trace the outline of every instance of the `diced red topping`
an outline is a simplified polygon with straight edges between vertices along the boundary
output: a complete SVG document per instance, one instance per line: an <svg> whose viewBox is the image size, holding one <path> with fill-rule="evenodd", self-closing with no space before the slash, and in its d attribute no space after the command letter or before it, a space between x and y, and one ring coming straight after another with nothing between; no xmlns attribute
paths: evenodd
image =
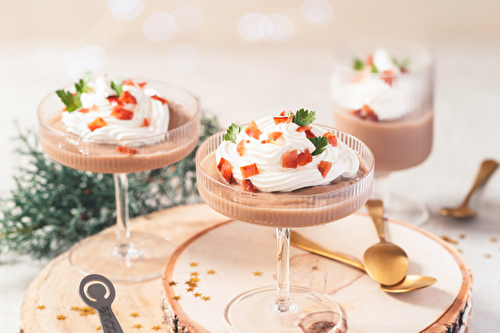
<svg viewBox="0 0 500 333"><path fill-rule="evenodd" d="M122 81L122 85L125 85L134 86L135 84L133 80L129 79L130 80L126 80ZM141 88L142 88L148 83L146 82L140 82L142 83L137 83L137 85Z"/></svg>
<svg viewBox="0 0 500 333"><path fill-rule="evenodd" d="M92 111L96 111L100 108L98 106L94 104L92 107Z"/></svg>
<svg viewBox="0 0 500 333"><path fill-rule="evenodd" d="M241 140L237 145L237 151L239 155L239 156L243 156L245 149L244 145L245 141L246 140Z"/></svg>
<svg viewBox="0 0 500 333"><path fill-rule="evenodd" d="M167 101L169 100L167 100L156 95L151 96L152 99L160 101L163 105L169 102Z"/></svg>
<svg viewBox="0 0 500 333"><path fill-rule="evenodd" d="M66 107L67 106L63 107L62 112L63 112L67 111Z"/></svg>
<svg viewBox="0 0 500 333"><path fill-rule="evenodd" d="M143 125L144 127L148 127L150 125L151 121L149 118L144 118L143 123Z"/></svg>
<svg viewBox="0 0 500 333"><path fill-rule="evenodd" d="M259 171L257 166L256 163L253 163L253 164L241 167L240 168L242 175L243 179L244 177L245 179L256 175L259 174Z"/></svg>
<svg viewBox="0 0 500 333"><path fill-rule="evenodd" d="M299 127L295 130L298 132L305 132L303 131L309 130L313 127L311 126L302 126L300 127Z"/></svg>
<svg viewBox="0 0 500 333"><path fill-rule="evenodd" d="M284 116L277 117L273 117L275 124L276 125L277 125L281 123L285 123L287 124L291 123L292 120L294 116L294 115L292 112L290 116L286 117L284 111L280 114Z"/></svg>
<svg viewBox="0 0 500 333"><path fill-rule="evenodd" d="M401 73L408 73L409 71L409 69L405 67L401 67L400 69Z"/></svg>
<svg viewBox="0 0 500 333"><path fill-rule="evenodd" d="M245 143L250 143L250 140L245 140Z"/></svg>
<svg viewBox="0 0 500 333"><path fill-rule="evenodd" d="M108 101L112 104L115 103L119 105L123 105L124 103L120 100L118 96L109 96L107 97Z"/></svg>
<svg viewBox="0 0 500 333"><path fill-rule="evenodd" d="M123 120L130 120L133 118L134 114L134 112L126 109L118 105L114 107L112 112L111 115L118 119Z"/></svg>
<svg viewBox="0 0 500 333"><path fill-rule="evenodd" d="M83 108L77 111L83 113L88 113L90 110L87 108Z"/></svg>
<svg viewBox="0 0 500 333"><path fill-rule="evenodd" d="M248 136L253 137L253 138L258 140L260 135L263 133L259 130L259 129L254 121L252 120L250 124L245 128L245 132Z"/></svg>
<svg viewBox="0 0 500 333"><path fill-rule="evenodd" d="M117 148L117 152L119 152L131 156L138 153L138 150L131 148L129 148L125 146L121 146Z"/></svg>
<svg viewBox="0 0 500 333"><path fill-rule="evenodd" d="M383 71L381 75L382 80L388 84L390 86L392 86L393 80L393 74L392 70L385 70L387 71Z"/></svg>
<svg viewBox="0 0 500 333"><path fill-rule="evenodd" d="M280 115L281 116L286 116L286 111L282 111Z"/></svg>
<svg viewBox="0 0 500 333"><path fill-rule="evenodd" d="M307 138L314 138L315 136L312 132L311 130L305 130L304 133L305 133Z"/></svg>
<svg viewBox="0 0 500 333"><path fill-rule="evenodd" d="M242 191L253 193L257 192L256 191L256 189L252 183L250 179L243 179L241 182L241 187Z"/></svg>
<svg viewBox="0 0 500 333"><path fill-rule="evenodd" d="M126 104L137 104L136 98L130 93L127 91L123 91L121 97L120 95L119 100Z"/></svg>
<svg viewBox="0 0 500 333"><path fill-rule="evenodd" d="M324 134L323 137L327 137L328 139L329 145L330 143L333 147L337 147L338 143L337 142L337 137L332 133L328 132Z"/></svg>
<svg viewBox="0 0 500 333"><path fill-rule="evenodd" d="M292 150L294 151L289 151L284 153L282 156L282 167L285 168L292 168L296 169L298 164L298 154L297 150Z"/></svg>
<svg viewBox="0 0 500 333"><path fill-rule="evenodd" d="M270 143L271 141L275 141L282 137L282 132L278 131L274 131L276 132L269 132L268 135L268 139L266 140L262 140L262 143Z"/></svg>
<svg viewBox="0 0 500 333"><path fill-rule="evenodd" d="M313 161L313 158L310 152L309 153L309 149L305 149L304 152L300 153L298 156L298 162L297 160L298 166L303 166Z"/></svg>
<svg viewBox="0 0 500 333"><path fill-rule="evenodd" d="M373 56L372 54L368 54L367 57L366 61L366 65L371 66L373 65Z"/></svg>
<svg viewBox="0 0 500 333"><path fill-rule="evenodd" d="M349 112L350 114L355 116L361 119L366 120L377 122L379 121L378 118L377 114L367 105L363 105L362 109L358 110L354 110Z"/></svg>
<svg viewBox="0 0 500 333"><path fill-rule="evenodd" d="M318 170L319 170L323 178L325 178L330 170L332 165L332 163L327 161L322 160L319 164L318 166Z"/></svg>
<svg viewBox="0 0 500 333"><path fill-rule="evenodd" d="M231 164L226 159L222 158L221 159L217 167L220 172L222 176L229 184L232 182L233 176L232 170L233 168Z"/></svg>
<svg viewBox="0 0 500 333"><path fill-rule="evenodd" d="M92 122L87 125L87 126L92 132L97 129L108 125L107 124L101 117L98 117Z"/></svg>

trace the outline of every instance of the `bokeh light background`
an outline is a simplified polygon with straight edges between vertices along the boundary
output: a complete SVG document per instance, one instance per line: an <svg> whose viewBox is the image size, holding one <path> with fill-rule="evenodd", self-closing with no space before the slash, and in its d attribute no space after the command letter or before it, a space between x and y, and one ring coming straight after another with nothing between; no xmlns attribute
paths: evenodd
<svg viewBox="0 0 500 333"><path fill-rule="evenodd" d="M112 76L153 78L175 83L190 90L199 97L204 108L218 115L222 125L235 120L247 121L249 117L258 118L270 112L304 106L318 110L320 123L332 124L328 86L332 55L338 45L353 38L374 35L400 36L422 41L436 50L440 64L439 70L456 68L462 70L472 65L487 71L489 62L497 62L500 54L500 1L492 0L420 0L355 0L351 1L329 0L240 0L234 1L212 0L93 0L79 1L57 0L0 0L0 123L0 155L9 156L13 148L9 139L15 135L14 118L22 128L34 127L36 123L36 106L45 95L71 82L90 69L96 75L106 73ZM11 177L16 160L10 158L2 164L0 178L4 191L14 186Z"/></svg>

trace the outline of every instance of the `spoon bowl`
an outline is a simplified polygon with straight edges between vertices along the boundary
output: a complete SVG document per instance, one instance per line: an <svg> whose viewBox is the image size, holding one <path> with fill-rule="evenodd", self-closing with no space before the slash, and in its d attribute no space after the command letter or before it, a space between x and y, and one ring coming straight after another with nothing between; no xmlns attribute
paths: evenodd
<svg viewBox="0 0 500 333"><path fill-rule="evenodd" d="M369 247L365 252L363 258L366 271L373 279L383 285L390 286L400 283L405 277L409 267L409 260L407 255L403 249L393 243L387 242L385 238L383 216L383 203L379 200L369 200L366 205L370 215L375 225L380 242Z"/></svg>
<svg viewBox="0 0 500 333"><path fill-rule="evenodd" d="M384 291L390 293L404 293L409 292L427 287L433 285L438 281L436 279L431 277L418 275L406 275L403 281L402 281L396 285L390 286L381 285L380 288Z"/></svg>
<svg viewBox="0 0 500 333"><path fill-rule="evenodd" d="M441 215L445 216L449 216L457 218L464 219L471 218L477 215L477 212L467 206L459 206L461 207L451 208L444 208L440 210Z"/></svg>

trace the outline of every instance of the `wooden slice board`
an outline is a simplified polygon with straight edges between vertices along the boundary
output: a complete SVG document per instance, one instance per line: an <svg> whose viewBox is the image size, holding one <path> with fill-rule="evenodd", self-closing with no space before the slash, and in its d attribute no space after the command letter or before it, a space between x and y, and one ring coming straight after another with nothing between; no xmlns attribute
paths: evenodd
<svg viewBox="0 0 500 333"><path fill-rule="evenodd" d="M411 261L409 274L421 274L435 277L438 281L434 286L407 294L388 294L382 291L377 283L360 271L328 259L292 247L290 265L291 285L305 286L327 293L342 306L347 322L342 332L384 332L412 333L417 332L467 332L472 308L470 270L459 253L436 237L420 229L395 221L387 221L386 226L386 237L406 250ZM232 221L204 230L181 245L171 257L164 273L163 286L165 319L173 328L173 332L202 332L225 333L230 331L225 325L222 314L227 303L234 297L248 290L276 284L276 242L273 229ZM367 215L355 214L345 219L325 226L295 230L332 251L342 252L360 259L368 246L378 242L373 224ZM193 290L187 291L189 280L194 277Z"/></svg>

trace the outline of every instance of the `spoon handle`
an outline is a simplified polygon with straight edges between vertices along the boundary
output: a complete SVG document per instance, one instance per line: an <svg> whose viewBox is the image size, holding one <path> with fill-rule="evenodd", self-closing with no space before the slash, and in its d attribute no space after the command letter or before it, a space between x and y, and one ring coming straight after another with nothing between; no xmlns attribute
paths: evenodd
<svg viewBox="0 0 500 333"><path fill-rule="evenodd" d="M486 160L484 161L483 161L477 176L475 182L464 201L463 206L467 205L473 193L486 182L489 178L495 171L498 167L499 165L496 161L492 160Z"/></svg>
<svg viewBox="0 0 500 333"><path fill-rule="evenodd" d="M383 218L383 202L380 200L369 200L366 202L366 206L376 228L377 233L380 240L381 241L385 241L384 223Z"/></svg>

